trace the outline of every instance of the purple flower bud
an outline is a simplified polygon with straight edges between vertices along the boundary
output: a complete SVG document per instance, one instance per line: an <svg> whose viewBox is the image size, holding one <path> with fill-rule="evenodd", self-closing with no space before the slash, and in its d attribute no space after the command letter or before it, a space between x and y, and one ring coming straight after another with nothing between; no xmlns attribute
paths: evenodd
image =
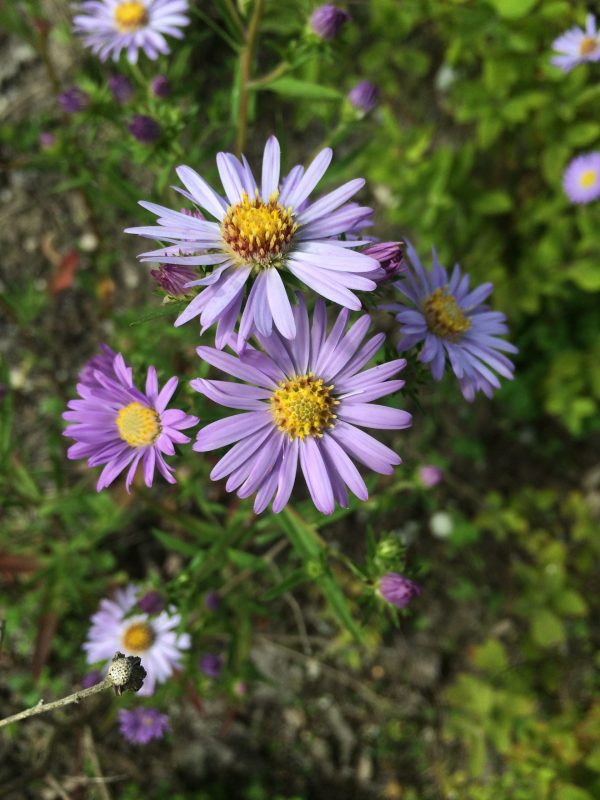
<svg viewBox="0 0 600 800"><path fill-rule="evenodd" d="M430 489L440 483L443 477L443 473L441 469L434 465L425 465L419 468L418 475L419 479L423 486Z"/></svg>
<svg viewBox="0 0 600 800"><path fill-rule="evenodd" d="M158 75L151 80L151 90L155 96L162 98L170 97L171 91L171 84L168 78L163 75Z"/></svg>
<svg viewBox="0 0 600 800"><path fill-rule="evenodd" d="M370 112L378 103L380 91L376 85L366 80L357 84L350 92L348 98L353 107L365 113Z"/></svg>
<svg viewBox="0 0 600 800"><path fill-rule="evenodd" d="M205 596L204 600L204 604L207 610L215 612L219 609L221 604L221 600L219 594L215 591L209 591Z"/></svg>
<svg viewBox="0 0 600 800"><path fill-rule="evenodd" d="M223 666L223 661L221 657L217 655L207 653L202 656L199 661L199 667L201 672L207 676L215 679L220 676Z"/></svg>
<svg viewBox="0 0 600 800"><path fill-rule="evenodd" d="M374 279L379 283L395 278L407 268L403 257L402 246L400 242L380 242L368 246L361 252L378 260L382 271L379 275L374 275Z"/></svg>
<svg viewBox="0 0 600 800"><path fill-rule="evenodd" d="M344 24L351 19L350 14L330 3L327 3L317 8L313 13L310 19L310 24L313 32L323 39L328 40L332 39L337 35Z"/></svg>
<svg viewBox="0 0 600 800"><path fill-rule="evenodd" d="M411 601L415 597L421 594L422 590L419 585L399 573L390 572L380 578L379 587L379 593L386 601L401 609L406 607Z"/></svg>
<svg viewBox="0 0 600 800"><path fill-rule="evenodd" d="M140 598L138 604L145 613L152 615L160 613L164 609L165 605L162 595L157 591L149 591Z"/></svg>
<svg viewBox="0 0 600 800"><path fill-rule="evenodd" d="M157 141L161 134L161 128L158 122L149 116L136 114L128 125L129 132L139 141L145 144L152 144Z"/></svg>
<svg viewBox="0 0 600 800"><path fill-rule="evenodd" d="M161 288L168 294L175 297L185 296L188 291L185 287L186 284L199 278L193 268L184 265L160 264L158 268L151 270L151 274Z"/></svg>
<svg viewBox="0 0 600 800"><path fill-rule="evenodd" d="M58 102L62 110L66 113L77 113L83 111L88 107L90 100L89 95L79 87L73 86L57 96Z"/></svg>
<svg viewBox="0 0 600 800"><path fill-rule="evenodd" d="M123 75L115 74L108 79L108 86L111 94L116 102L123 105L127 103L133 99L135 92L134 88L130 81Z"/></svg>
<svg viewBox="0 0 600 800"><path fill-rule="evenodd" d="M98 684L103 680L103 674L98 670L94 670L84 675L80 682L82 688L86 689Z"/></svg>
<svg viewBox="0 0 600 800"><path fill-rule="evenodd" d="M52 148L56 143L56 136L54 133L47 131L41 131L39 137L39 144L42 150L48 150Z"/></svg>

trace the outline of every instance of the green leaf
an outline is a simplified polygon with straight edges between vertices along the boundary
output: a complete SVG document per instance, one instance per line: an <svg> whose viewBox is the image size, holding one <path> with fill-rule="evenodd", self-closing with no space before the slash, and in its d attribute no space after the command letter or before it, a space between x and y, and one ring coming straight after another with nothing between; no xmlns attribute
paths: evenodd
<svg viewBox="0 0 600 800"><path fill-rule="evenodd" d="M289 575L280 583L268 590L264 595L263 599L265 602L269 602L286 593L289 592L297 586L307 581L307 577L304 569L300 569L294 571Z"/></svg>
<svg viewBox="0 0 600 800"><path fill-rule="evenodd" d="M533 9L538 0L488 0L500 16L509 19L517 19L523 17Z"/></svg>
<svg viewBox="0 0 600 800"><path fill-rule="evenodd" d="M317 582L338 620L354 637L358 642L363 642L364 638L364 634L355 621L352 615L347 601L345 596L335 580L331 575L326 573L321 575L317 578Z"/></svg>
<svg viewBox="0 0 600 800"><path fill-rule="evenodd" d="M289 77L282 77L271 82L254 87L257 90L268 90L289 97L317 100L340 100L343 95L338 90L312 82L300 80Z"/></svg>
<svg viewBox="0 0 600 800"><path fill-rule="evenodd" d="M582 596L577 592L573 590L566 590L556 597L554 601L554 606L556 611L561 614L569 616L582 616L586 614L587 610L587 606Z"/></svg>
<svg viewBox="0 0 600 800"><path fill-rule="evenodd" d="M276 520L280 525L290 540L295 550L306 560L319 559L322 551L322 547L320 543L314 527L308 524L299 514L287 506L280 514L276 516Z"/></svg>
<svg viewBox="0 0 600 800"><path fill-rule="evenodd" d="M512 199L508 193L500 190L497 190L484 193L476 199L473 205L474 211L484 215L494 215L508 212L512 208L513 204Z"/></svg>
<svg viewBox="0 0 600 800"><path fill-rule="evenodd" d="M198 547L192 543L186 542L172 535L155 528L153 528L152 532L156 539L169 551L175 552L186 557L192 557L196 555L198 551Z"/></svg>
<svg viewBox="0 0 600 800"><path fill-rule="evenodd" d="M559 617L547 609L541 608L534 611L531 618L531 634L536 644L542 647L553 647L563 642L565 637L563 625Z"/></svg>
<svg viewBox="0 0 600 800"><path fill-rule="evenodd" d="M238 567L255 572L264 570L267 566L266 560L245 551L234 549L229 549L227 554L230 561L231 561Z"/></svg>
<svg viewBox="0 0 600 800"><path fill-rule="evenodd" d="M600 291L600 263L596 260L590 260L579 261L572 265L567 271L567 277L583 290L589 292Z"/></svg>

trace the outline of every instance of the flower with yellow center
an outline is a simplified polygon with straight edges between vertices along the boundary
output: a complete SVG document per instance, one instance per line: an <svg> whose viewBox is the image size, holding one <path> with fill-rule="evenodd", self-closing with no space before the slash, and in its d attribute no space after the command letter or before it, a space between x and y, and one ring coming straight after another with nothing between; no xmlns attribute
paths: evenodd
<svg viewBox="0 0 600 800"><path fill-rule="evenodd" d="M581 173L579 180L581 187L587 189L592 188L596 183L598 179L598 173L592 169L588 169Z"/></svg>
<svg viewBox="0 0 600 800"><path fill-rule="evenodd" d="M598 41L596 37L586 36L581 41L579 48L580 56L588 56L597 51L599 46Z"/></svg>
<svg viewBox="0 0 600 800"><path fill-rule="evenodd" d="M119 32L128 34L136 32L146 25L148 20L148 13L144 2L140 0L125 0L118 4L114 10L114 16L115 24Z"/></svg>
<svg viewBox="0 0 600 800"><path fill-rule="evenodd" d="M446 289L440 287L436 289L423 301L422 310L429 330L434 334L442 338L452 341L457 341L471 326L471 322L465 315L452 295L448 293Z"/></svg>
<svg viewBox="0 0 600 800"><path fill-rule="evenodd" d="M245 265L250 262L259 267L267 267L273 265L285 252L298 228L291 208L285 208L278 203L278 191L270 196L268 202L264 202L257 193L252 200L244 191L241 202L229 207L221 223L223 239L236 258Z"/></svg>
<svg viewBox="0 0 600 800"><path fill-rule="evenodd" d="M146 652L152 645L155 639L155 635L151 626L147 622L139 621L135 621L123 632L122 639L122 646L128 652L137 654Z"/></svg>
<svg viewBox="0 0 600 800"><path fill-rule="evenodd" d="M317 379L311 374L291 378L281 382L271 398L271 410L276 424L279 430L289 435L290 439L298 438L302 440L307 436L322 437L324 429L333 427L336 416L332 409L340 403L332 397L332 385L326 386L321 378Z"/></svg>
<svg viewBox="0 0 600 800"><path fill-rule="evenodd" d="M159 416L155 410L145 406L138 402L132 402L117 413L116 422L121 439L133 447L144 447L153 443L160 433L161 429Z"/></svg>

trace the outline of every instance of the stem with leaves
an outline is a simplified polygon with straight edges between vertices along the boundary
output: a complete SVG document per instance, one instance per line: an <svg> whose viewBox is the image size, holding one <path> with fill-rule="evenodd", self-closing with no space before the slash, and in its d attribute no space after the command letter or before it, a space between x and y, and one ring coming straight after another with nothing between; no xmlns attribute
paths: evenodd
<svg viewBox="0 0 600 800"><path fill-rule="evenodd" d="M249 101L250 86L252 78L252 61L263 9L263 0L254 0L254 4L250 22L244 36L244 45L240 56L239 73L239 99L237 123L237 132L235 149L238 156L242 154L246 141L248 123Z"/></svg>

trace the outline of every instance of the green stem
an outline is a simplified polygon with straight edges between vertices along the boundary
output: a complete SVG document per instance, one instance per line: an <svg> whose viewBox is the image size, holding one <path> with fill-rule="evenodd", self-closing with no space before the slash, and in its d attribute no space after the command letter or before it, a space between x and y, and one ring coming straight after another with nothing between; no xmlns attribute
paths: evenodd
<svg viewBox="0 0 600 800"><path fill-rule="evenodd" d="M291 65L288 62L284 61L268 73L261 77L249 82L248 84L248 88L255 89L270 83L284 74L289 70Z"/></svg>
<svg viewBox="0 0 600 800"><path fill-rule="evenodd" d="M248 28L244 35L244 46L240 58L238 122L237 121L236 153L240 156L245 146L247 133L248 122L249 100L253 53L263 9L263 0L255 0L253 11Z"/></svg>

